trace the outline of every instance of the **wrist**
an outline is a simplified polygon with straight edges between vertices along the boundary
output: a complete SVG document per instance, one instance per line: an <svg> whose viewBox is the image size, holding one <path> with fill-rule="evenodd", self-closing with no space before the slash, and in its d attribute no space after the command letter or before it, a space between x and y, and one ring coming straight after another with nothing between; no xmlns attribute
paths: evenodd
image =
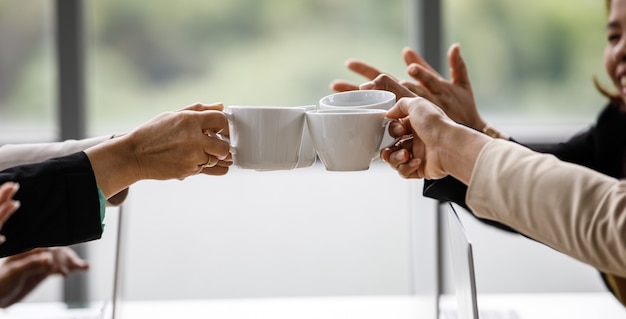
<svg viewBox="0 0 626 319"><path fill-rule="evenodd" d="M444 147L447 151L443 157L441 165L447 173L467 185L470 180L472 171L478 156L483 147L493 138L491 137L461 125L454 125L449 132L449 137Z"/></svg>
<svg viewBox="0 0 626 319"><path fill-rule="evenodd" d="M107 199L126 188L140 179L137 173L136 162L132 145L127 139L123 137L112 139L89 148L85 152L89 159L98 185Z"/></svg>

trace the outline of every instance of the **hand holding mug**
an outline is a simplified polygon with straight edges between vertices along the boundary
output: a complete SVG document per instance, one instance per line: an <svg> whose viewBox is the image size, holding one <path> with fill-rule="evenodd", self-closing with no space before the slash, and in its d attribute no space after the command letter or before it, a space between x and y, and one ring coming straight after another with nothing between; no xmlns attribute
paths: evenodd
<svg viewBox="0 0 626 319"><path fill-rule="evenodd" d="M107 141L90 148L85 151L90 160L98 185L107 198L140 180L149 179L163 180L170 179L182 179L202 172L214 175L222 175L226 173L230 164L230 144L216 135L207 136L206 131L228 135L228 120L222 111L223 105L219 103L210 105L196 104L174 112L166 112L161 114L127 134ZM115 172L114 177L110 172Z"/></svg>
<svg viewBox="0 0 626 319"><path fill-rule="evenodd" d="M469 181L471 171L466 163L459 161L457 153L466 152L472 152L471 158L475 158L482 148L475 145L483 145L491 139L483 134L451 120L440 108L424 98L402 98L387 114L387 118L398 119L402 125L397 125L391 128L392 134L412 135L411 144L402 144L382 151L382 159L391 165L402 176L406 178L416 178L439 179L449 175L453 175L462 181Z"/></svg>

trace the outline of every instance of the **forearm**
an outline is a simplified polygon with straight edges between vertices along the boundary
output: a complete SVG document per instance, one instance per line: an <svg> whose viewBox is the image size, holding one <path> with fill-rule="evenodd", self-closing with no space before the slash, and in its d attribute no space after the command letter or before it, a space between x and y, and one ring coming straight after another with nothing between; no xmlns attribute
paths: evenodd
<svg viewBox="0 0 626 319"><path fill-rule="evenodd" d="M136 165L136 160L133 155L132 144L124 137L119 137L88 148L85 152L91 164L97 184L107 199L125 189L139 180L138 171L135 169Z"/></svg>
<svg viewBox="0 0 626 319"><path fill-rule="evenodd" d="M626 210L626 183L609 177L580 166L561 162L553 156L535 153L519 145L503 141L495 141L488 144L479 155L470 182L467 195L467 203L478 216L499 221L530 237L566 254L591 265L602 271L626 277L626 261L622 258L626 253L626 221L623 217Z"/></svg>

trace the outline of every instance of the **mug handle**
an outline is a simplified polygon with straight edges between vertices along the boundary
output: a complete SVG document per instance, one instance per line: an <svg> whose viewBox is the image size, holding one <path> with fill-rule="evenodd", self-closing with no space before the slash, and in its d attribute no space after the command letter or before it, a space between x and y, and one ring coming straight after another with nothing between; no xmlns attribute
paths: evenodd
<svg viewBox="0 0 626 319"><path fill-rule="evenodd" d="M381 126L385 127L385 132L388 132L389 128L389 125L394 122L399 122L399 120L397 119L392 119L385 117L383 122ZM381 145L380 149L379 147L379 152L387 148L394 146L403 139L403 137L399 137L390 143L386 145Z"/></svg>
<svg viewBox="0 0 626 319"><path fill-rule="evenodd" d="M386 148L392 147L393 146L397 144L402 138L403 137L400 137L395 139L391 142L387 144L383 145L381 140L381 144L379 147L378 151L374 157L373 156L372 162L376 162L380 160L381 160L380 153ZM385 117L383 121L382 125L385 129L384 132L387 133L389 128L389 125L394 122L399 122L399 120L397 119L392 119ZM385 138L383 135L383 139Z"/></svg>

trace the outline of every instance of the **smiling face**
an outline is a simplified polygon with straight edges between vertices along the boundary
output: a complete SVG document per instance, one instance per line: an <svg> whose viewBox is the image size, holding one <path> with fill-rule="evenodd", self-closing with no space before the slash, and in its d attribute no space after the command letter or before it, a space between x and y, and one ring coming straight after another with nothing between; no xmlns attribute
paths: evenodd
<svg viewBox="0 0 626 319"><path fill-rule="evenodd" d="M618 91L622 101L626 101L626 0L610 0L608 21L606 30L607 44L604 54L605 67L607 71Z"/></svg>

